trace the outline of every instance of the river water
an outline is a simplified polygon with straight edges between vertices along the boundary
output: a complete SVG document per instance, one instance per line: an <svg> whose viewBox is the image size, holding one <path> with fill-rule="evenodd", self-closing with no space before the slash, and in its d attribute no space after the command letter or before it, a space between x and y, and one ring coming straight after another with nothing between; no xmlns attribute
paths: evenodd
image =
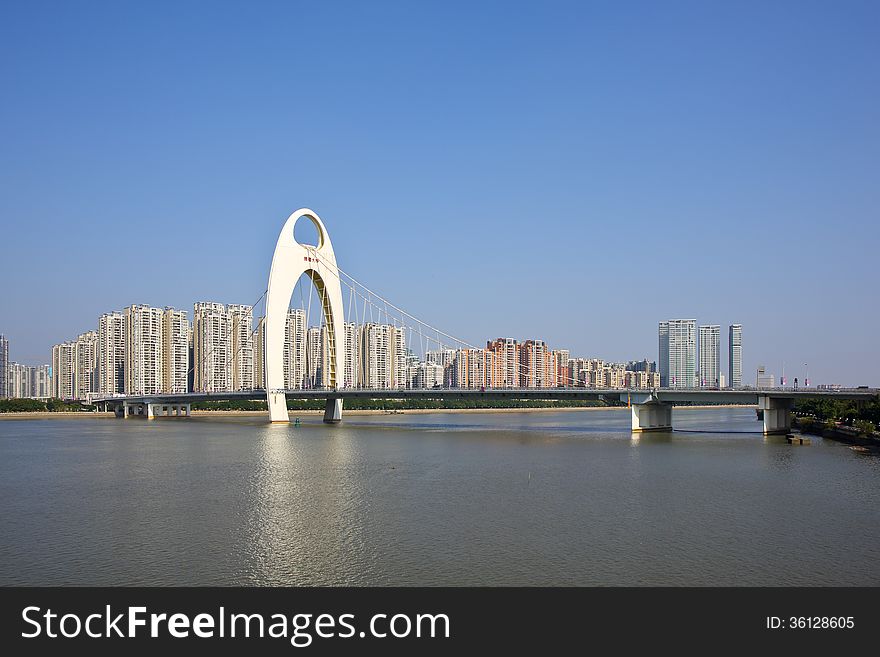
<svg viewBox="0 0 880 657"><path fill-rule="evenodd" d="M814 437L810 446L791 446L778 438L764 439L752 408L675 409L674 434L631 434L626 409L539 412L348 415L340 426L325 426L317 416L303 417L301 427L268 425L263 418L231 417L153 420L96 418L0 420L0 585L880 585L880 458L856 454L844 445Z"/></svg>

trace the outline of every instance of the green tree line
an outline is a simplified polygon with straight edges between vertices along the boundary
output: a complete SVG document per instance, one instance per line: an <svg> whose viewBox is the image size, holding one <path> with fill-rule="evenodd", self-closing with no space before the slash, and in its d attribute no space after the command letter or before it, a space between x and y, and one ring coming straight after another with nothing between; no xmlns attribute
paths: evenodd
<svg viewBox="0 0 880 657"><path fill-rule="evenodd" d="M92 411L94 408L90 406L84 406L80 403L75 401L71 402L58 399L50 399L46 400L14 398L15 399L0 399L0 413L24 412Z"/></svg>
<svg viewBox="0 0 880 657"><path fill-rule="evenodd" d="M876 398L869 402L860 402L836 399L812 399L798 400L795 406L794 411L802 428L809 428L822 425L829 429L834 429L838 423L857 429L860 434L867 435L873 434L880 423L880 398Z"/></svg>

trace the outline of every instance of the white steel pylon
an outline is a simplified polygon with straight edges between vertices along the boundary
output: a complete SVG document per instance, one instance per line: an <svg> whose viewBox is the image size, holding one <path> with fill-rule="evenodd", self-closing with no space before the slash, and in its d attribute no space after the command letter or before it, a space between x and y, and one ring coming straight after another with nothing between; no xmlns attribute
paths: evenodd
<svg viewBox="0 0 880 657"><path fill-rule="evenodd" d="M302 274L308 275L314 284L322 303L323 318L327 328L327 352L328 384L331 389L340 388L342 371L340 351L344 349L344 312L339 274L332 245L323 222L314 211L304 208L290 215L280 233L273 256L269 279L266 304L266 337L265 360L267 397L270 422L290 422L286 404L283 358L287 314L294 287ZM299 244L294 237L294 228L298 220L304 217L311 221L318 231L318 246ZM328 422L337 422L341 420L342 399L328 399L324 420Z"/></svg>

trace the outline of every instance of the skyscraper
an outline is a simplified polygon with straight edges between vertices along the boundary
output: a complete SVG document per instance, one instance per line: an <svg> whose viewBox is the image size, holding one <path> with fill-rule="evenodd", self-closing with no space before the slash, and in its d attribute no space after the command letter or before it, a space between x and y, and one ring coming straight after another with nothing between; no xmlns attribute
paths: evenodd
<svg viewBox="0 0 880 657"><path fill-rule="evenodd" d="M288 311L286 322L284 348L283 346L284 360L284 371L285 387L289 389L300 389L304 387L306 376L306 312L302 309L293 309Z"/></svg>
<svg viewBox="0 0 880 657"><path fill-rule="evenodd" d="M554 352L556 360L556 372L557 378L556 385L559 387L571 387L571 380L569 367L570 351L566 349L561 349Z"/></svg>
<svg viewBox="0 0 880 657"><path fill-rule="evenodd" d="M728 385L733 388L738 388L742 387L742 324L733 324L729 326L729 368Z"/></svg>
<svg viewBox="0 0 880 657"><path fill-rule="evenodd" d="M551 354L543 340L530 340L521 343L519 352L520 360L520 369L519 386L526 388L540 388L556 386L555 374L550 369L551 362L555 365L555 358L551 358Z"/></svg>
<svg viewBox="0 0 880 657"><path fill-rule="evenodd" d="M696 320L690 319L679 319L659 323L659 348L661 380L661 386L676 388L688 388L693 387L698 383L696 379Z"/></svg>
<svg viewBox="0 0 880 657"><path fill-rule="evenodd" d="M361 326L358 348L358 386L375 389L394 388L406 388L408 380L408 364L404 328L386 324L367 323Z"/></svg>
<svg viewBox="0 0 880 657"><path fill-rule="evenodd" d="M8 340L4 335L0 334L0 398L5 398L10 396L7 388L8 384L8 363L9 349Z"/></svg>
<svg viewBox="0 0 880 657"><path fill-rule="evenodd" d="M254 388L259 389L265 389L266 385L265 374L265 317L260 317L258 320L254 338Z"/></svg>
<svg viewBox="0 0 880 657"><path fill-rule="evenodd" d="M494 353L484 349L464 348L456 351L456 355L451 366L452 370L451 386L461 388L492 388L492 365Z"/></svg>
<svg viewBox="0 0 880 657"><path fill-rule="evenodd" d="M76 346L75 342L66 342L52 346L52 396L59 399L72 399L75 395L75 356Z"/></svg>
<svg viewBox="0 0 880 657"><path fill-rule="evenodd" d="M74 397L83 400L90 399L92 393L98 392L98 336L96 331L87 331L77 337L75 344Z"/></svg>
<svg viewBox="0 0 880 657"><path fill-rule="evenodd" d="M451 348L441 348L439 349L426 351L425 356L425 362L441 365L445 368L452 364L456 355L456 350Z"/></svg>
<svg viewBox="0 0 880 657"><path fill-rule="evenodd" d="M32 367L32 382L31 386L32 396L36 398L40 398L44 399L52 396L52 383L51 366L47 364Z"/></svg>
<svg viewBox="0 0 880 657"><path fill-rule="evenodd" d="M193 346L194 390L201 392L224 392L231 390L232 378L232 362L230 326L226 310L223 304L211 302L199 302L194 304L193 335Z"/></svg>
<svg viewBox="0 0 880 657"><path fill-rule="evenodd" d="M162 387L164 392L173 393L184 393L188 390L190 331L190 327L186 311L165 307L162 318L163 354L163 380Z"/></svg>
<svg viewBox="0 0 880 657"><path fill-rule="evenodd" d="M230 304L226 307L230 322L231 348L232 390L250 390L254 388L254 346L252 324L253 326L253 310L251 306Z"/></svg>
<svg viewBox="0 0 880 657"><path fill-rule="evenodd" d="M133 395L155 394L162 391L163 381L163 309L136 304L124 309L126 345L124 386L126 394Z"/></svg>
<svg viewBox="0 0 880 657"><path fill-rule="evenodd" d="M48 398L52 396L50 388L49 365L30 366L12 362L8 362L8 382L7 393L10 398Z"/></svg>
<svg viewBox="0 0 880 657"><path fill-rule="evenodd" d="M306 369L307 387L312 388L320 388L325 387L324 347L326 343L326 330L323 324L321 327L310 326L306 332Z"/></svg>
<svg viewBox="0 0 880 657"><path fill-rule="evenodd" d="M497 338L496 340L487 342L487 349L493 352L494 356L493 362L494 368L492 379L495 387L518 387L520 383L520 345L514 338Z"/></svg>
<svg viewBox="0 0 880 657"><path fill-rule="evenodd" d="M125 338L125 316L120 312L102 314L98 323L98 392L108 396L125 392L124 383L126 343Z"/></svg>
<svg viewBox="0 0 880 657"><path fill-rule="evenodd" d="M399 388L405 388L407 383L407 355L405 329L401 327L390 326L391 342L391 351L392 387Z"/></svg>
<svg viewBox="0 0 880 657"><path fill-rule="evenodd" d="M659 353L658 358L660 378L660 383L661 387L669 387L669 321L661 321L659 324L658 336L659 334Z"/></svg>
<svg viewBox="0 0 880 657"><path fill-rule="evenodd" d="M358 384L358 364L359 360L358 343L358 325L352 322L344 323L344 358L342 386L347 388L356 387Z"/></svg>
<svg viewBox="0 0 880 657"><path fill-rule="evenodd" d="M414 367L416 373L412 383L412 388L431 389L441 387L444 385L445 368L441 365L437 363L428 362L422 363Z"/></svg>
<svg viewBox="0 0 880 657"><path fill-rule="evenodd" d="M33 396L32 387L32 368L28 366L14 362L8 362L7 367L7 385L6 389L7 397L12 398L28 398Z"/></svg>
<svg viewBox="0 0 880 657"><path fill-rule="evenodd" d="M715 388L720 388L720 326L716 325L699 326L699 369L700 387Z"/></svg>

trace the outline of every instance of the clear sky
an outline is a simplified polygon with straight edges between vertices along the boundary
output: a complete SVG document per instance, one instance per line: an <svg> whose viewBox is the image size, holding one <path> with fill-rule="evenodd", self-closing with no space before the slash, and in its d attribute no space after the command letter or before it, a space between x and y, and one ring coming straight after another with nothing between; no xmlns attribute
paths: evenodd
<svg viewBox="0 0 880 657"><path fill-rule="evenodd" d="M51 345L94 327L98 314L137 302L191 309L197 299L252 304L264 288L277 231L290 212L306 205L320 214L329 228L341 267L414 314L475 344L496 336L538 337L578 355L618 360L657 356L657 321L685 317L722 325L722 361L726 364L726 324L744 323L744 379L749 383L759 362L778 375L801 376L807 362L813 382L880 385L878 270L880 186L880 4L873 2L444 2L125 2L5 2L0 15L0 222L0 329L10 340L11 359L46 363Z"/></svg>

